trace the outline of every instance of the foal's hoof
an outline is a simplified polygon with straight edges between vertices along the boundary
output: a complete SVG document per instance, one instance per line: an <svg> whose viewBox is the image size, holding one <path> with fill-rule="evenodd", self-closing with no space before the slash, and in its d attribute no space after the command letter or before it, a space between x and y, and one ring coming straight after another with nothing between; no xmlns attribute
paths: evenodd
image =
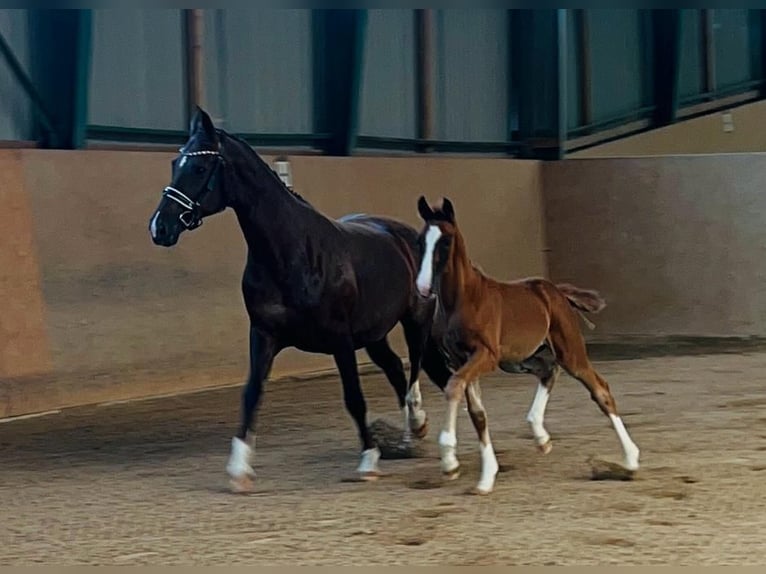
<svg viewBox="0 0 766 574"><path fill-rule="evenodd" d="M254 488L254 476L245 474L241 476L231 478L229 484L233 493L244 494L253 492Z"/></svg>
<svg viewBox="0 0 766 574"><path fill-rule="evenodd" d="M429 427L428 420L427 416L425 420L421 427L417 429L411 429L412 435L413 436L418 439L424 439L428 432Z"/></svg>
<svg viewBox="0 0 766 574"><path fill-rule="evenodd" d="M549 454L552 450L552 442L553 441L549 440L546 443L542 444L538 444L537 447L538 451L543 455L545 455Z"/></svg>
<svg viewBox="0 0 766 574"><path fill-rule="evenodd" d="M461 471L460 465L454 469L447 471L442 471L442 477L448 481L452 481L458 479L460 475Z"/></svg>
<svg viewBox="0 0 766 574"><path fill-rule="evenodd" d="M488 489L477 486L476 486L468 491L468 493L472 495L485 496L486 496L492 493L493 489L494 488L488 488Z"/></svg>

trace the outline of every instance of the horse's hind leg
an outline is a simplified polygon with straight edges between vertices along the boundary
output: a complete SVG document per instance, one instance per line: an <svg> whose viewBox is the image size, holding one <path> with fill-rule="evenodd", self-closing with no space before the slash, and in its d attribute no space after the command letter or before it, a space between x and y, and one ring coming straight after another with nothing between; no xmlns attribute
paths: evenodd
<svg viewBox="0 0 766 574"><path fill-rule="evenodd" d="M373 363L383 370L389 382L396 392L399 408L404 412L405 422L404 441L410 441L411 437L410 427L408 423L409 418L408 414L409 408L406 402L407 392L407 381L402 362L398 355L392 350L386 338L367 346L366 351Z"/></svg>
<svg viewBox="0 0 766 574"><path fill-rule="evenodd" d="M552 357L536 356L522 364L528 372L535 375L539 380L534 398L527 415L527 420L529 424L539 451L543 454L548 454L552 449L552 444L550 436L544 426L544 417L549 397L561 371L561 368Z"/></svg>
<svg viewBox="0 0 766 574"><path fill-rule="evenodd" d="M593 367L587 355L583 338L579 331L567 337L558 329L551 329L551 342L559 364L572 376L577 379L589 390L591 397L605 415L609 417L622 446L625 466L628 470L637 470L639 466L639 449L631 438L621 418L618 414L615 401L608 384Z"/></svg>
<svg viewBox="0 0 766 574"><path fill-rule="evenodd" d="M479 381L475 380L469 383L465 391L465 395L469 414L479 438L481 453L481 472L480 479L475 489L477 494L489 494L493 489L497 473L499 468L489 433L486 411L481 400L481 395Z"/></svg>
<svg viewBox="0 0 766 574"><path fill-rule="evenodd" d="M428 430L428 420L426 411L422 407L422 396L420 388L419 376L429 336L431 321L418 321L412 318L404 318L402 324L407 344L410 363L410 374L406 397L405 422L406 432L414 434L418 438L424 438Z"/></svg>

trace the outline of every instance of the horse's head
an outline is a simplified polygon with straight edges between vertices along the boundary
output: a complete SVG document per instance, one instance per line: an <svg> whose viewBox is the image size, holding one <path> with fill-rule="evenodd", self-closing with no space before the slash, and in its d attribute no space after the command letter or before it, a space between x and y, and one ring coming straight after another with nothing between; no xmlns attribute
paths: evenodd
<svg viewBox="0 0 766 574"><path fill-rule="evenodd" d="M186 230L191 230L200 226L204 217L223 211L227 205L223 184L223 174L224 160L220 152L220 138L208 114L198 107L190 123L190 138L172 163L172 176L170 184L164 189L161 200L149 223L150 234L155 244L168 247L176 244L181 233Z"/></svg>
<svg viewBox="0 0 766 574"><path fill-rule="evenodd" d="M421 254L421 263L416 282L418 290L422 296L426 297L430 296L434 281L445 268L449 259L457 228L454 207L449 199L443 198L441 207L431 207L422 195L418 201L418 211L425 224L419 236L419 243Z"/></svg>

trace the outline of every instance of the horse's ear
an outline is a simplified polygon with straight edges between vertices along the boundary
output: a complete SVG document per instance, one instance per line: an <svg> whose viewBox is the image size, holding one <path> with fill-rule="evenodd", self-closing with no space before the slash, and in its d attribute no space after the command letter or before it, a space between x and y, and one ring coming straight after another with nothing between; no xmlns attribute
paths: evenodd
<svg viewBox="0 0 766 574"><path fill-rule="evenodd" d="M214 124L208 113L198 106L196 106L195 112L190 123L190 136L197 135L202 136L211 142L217 142L217 135Z"/></svg>
<svg viewBox="0 0 766 574"><path fill-rule="evenodd" d="M450 223L455 223L455 214L454 207L451 201L447 198L443 196L442 210L445 215Z"/></svg>
<svg viewBox="0 0 766 574"><path fill-rule="evenodd" d="M418 208L419 214L421 218L427 221L433 218L433 210L432 210L424 196L421 195L418 201Z"/></svg>

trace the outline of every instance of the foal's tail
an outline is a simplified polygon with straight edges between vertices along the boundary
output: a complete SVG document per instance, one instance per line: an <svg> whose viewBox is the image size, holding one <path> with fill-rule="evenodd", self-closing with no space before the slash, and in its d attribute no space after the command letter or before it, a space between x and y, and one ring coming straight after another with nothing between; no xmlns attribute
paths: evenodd
<svg viewBox="0 0 766 574"><path fill-rule="evenodd" d="M572 306L578 310L590 313L597 313L605 308L606 302L597 291L579 288L567 283L555 285L558 289L567 299Z"/></svg>

